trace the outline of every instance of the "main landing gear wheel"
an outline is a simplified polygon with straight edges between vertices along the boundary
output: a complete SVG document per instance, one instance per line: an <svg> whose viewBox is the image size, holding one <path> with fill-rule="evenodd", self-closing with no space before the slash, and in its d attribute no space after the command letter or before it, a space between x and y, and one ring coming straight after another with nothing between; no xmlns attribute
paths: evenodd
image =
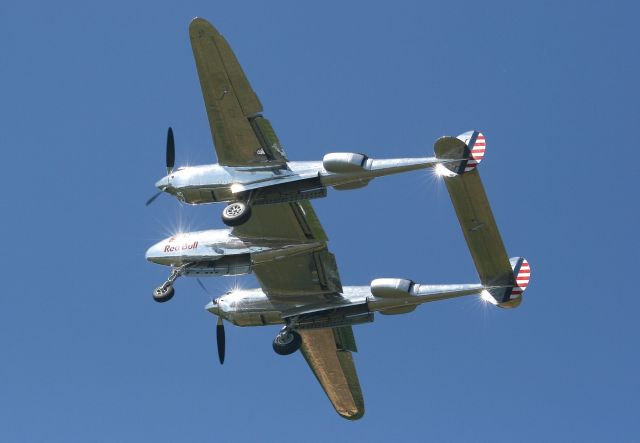
<svg viewBox="0 0 640 443"><path fill-rule="evenodd" d="M157 288L153 290L153 297L156 302L163 303L169 301L173 297L175 293L175 288L171 285L164 285Z"/></svg>
<svg viewBox="0 0 640 443"><path fill-rule="evenodd" d="M222 213L222 221L228 226L238 226L246 222L250 218L251 214L251 208L248 204L244 202L239 201L237 202L233 202L226 206Z"/></svg>
<svg viewBox="0 0 640 443"><path fill-rule="evenodd" d="M278 334L275 338L273 342L273 348L276 353L280 355L289 355L297 351L300 347L302 343L301 336L296 331L290 330L285 329Z"/></svg>
<svg viewBox="0 0 640 443"><path fill-rule="evenodd" d="M182 275L189 266L191 266L191 263L187 263L179 267L172 267L171 273L167 280L160 286L153 290L153 297L156 302L163 303L169 301L174 295L175 291L173 285L176 279Z"/></svg>

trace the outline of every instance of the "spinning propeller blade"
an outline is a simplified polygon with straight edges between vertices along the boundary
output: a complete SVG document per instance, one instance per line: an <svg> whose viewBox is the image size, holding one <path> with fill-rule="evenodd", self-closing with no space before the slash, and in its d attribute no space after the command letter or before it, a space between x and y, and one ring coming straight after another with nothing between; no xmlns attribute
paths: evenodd
<svg viewBox="0 0 640 443"><path fill-rule="evenodd" d="M223 321L221 317L219 317L217 322L216 331L217 347L220 364L224 364L225 354L225 333Z"/></svg>
<svg viewBox="0 0 640 443"><path fill-rule="evenodd" d="M175 163L175 146L173 132L170 126L167 133L166 154L166 160L167 174L171 174L173 170Z"/></svg>
<svg viewBox="0 0 640 443"><path fill-rule="evenodd" d="M150 198L149 198L145 204L145 206L148 206L156 200L164 191L161 190L155 194Z"/></svg>
<svg viewBox="0 0 640 443"><path fill-rule="evenodd" d="M200 279L201 278L196 278L196 280L198 284L203 290L207 295L209 292L203 283ZM212 299L213 301L213 298Z"/></svg>
<svg viewBox="0 0 640 443"><path fill-rule="evenodd" d="M223 320L219 315L216 327L216 334L217 348L220 364L224 364L226 346L225 337L225 332ZM196 278L196 281L206 294L208 290L199 278Z"/></svg>

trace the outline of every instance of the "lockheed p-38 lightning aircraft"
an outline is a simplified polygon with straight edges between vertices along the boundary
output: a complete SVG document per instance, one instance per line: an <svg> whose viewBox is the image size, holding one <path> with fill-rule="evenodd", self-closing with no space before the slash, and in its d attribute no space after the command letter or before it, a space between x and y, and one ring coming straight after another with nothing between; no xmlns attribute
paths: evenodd
<svg viewBox="0 0 640 443"><path fill-rule="evenodd" d="M240 222L231 215L225 220L232 228L180 233L155 244L146 253L147 261L171 267L170 277L153 292L155 301L165 302L173 297L175 280L181 276L210 276L255 274L261 288L232 290L210 302L205 308L218 317L217 330L218 355L222 364L225 356L224 319L238 326L284 325L273 341L273 350L282 356L301 351L338 414L352 421L364 415L364 402L352 355L357 350L352 326L373 321L375 312L388 315L410 313L423 303L478 294L483 300L503 308L513 308L519 306L530 279L530 265L522 257L508 258L476 167L484 154L486 145L484 136L476 131L437 140L434 147L435 157L428 159L401 159L376 162L360 154L330 154L321 162L311 162L303 167L287 160L270 125L248 105L259 103L226 41L207 21L197 18L190 25L191 40L220 165L173 170L157 184L160 189L194 204L226 200L242 204ZM402 278L379 278L364 286L343 286L335 259L327 246L328 239L308 199L326 193L326 186L355 188L380 175L418 168L433 166L445 182L480 278L480 283L447 285L421 284ZM169 132L166 166L173 168L173 135ZM253 139L260 141L259 150L247 149ZM219 178L225 175L232 181L222 186ZM246 209L252 207L252 217L246 217ZM312 170L312 177L301 178L307 172Z"/></svg>
<svg viewBox="0 0 640 443"><path fill-rule="evenodd" d="M194 19L189 28L192 47L218 160L217 164L182 167L175 170L175 146L173 130L168 128L166 154L167 175L157 182L156 186L160 191L148 200L147 206L164 192L173 195L184 203L197 204L220 202L228 202L222 213L222 221L229 226L237 226L249 220L253 206L294 202L327 196L328 186L340 191L365 187L373 178L409 171L443 165L455 171L462 166L468 170L472 169L481 161L484 154L484 143L481 133L471 132L465 135L469 150L465 151L463 143L445 144L438 157L382 159L373 159L362 153L346 152L327 153L321 161L289 161L269 121L261 115L262 105L250 85L226 40L205 19Z"/></svg>

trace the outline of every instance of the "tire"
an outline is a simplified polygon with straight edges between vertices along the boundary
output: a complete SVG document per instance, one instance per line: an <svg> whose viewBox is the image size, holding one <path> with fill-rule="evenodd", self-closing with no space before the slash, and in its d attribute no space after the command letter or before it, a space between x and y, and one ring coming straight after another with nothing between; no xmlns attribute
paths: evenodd
<svg viewBox="0 0 640 443"><path fill-rule="evenodd" d="M233 202L226 206L222 212L222 221L228 226L238 226L246 222L250 218L251 214L251 208L248 204L244 202L239 201L237 202Z"/></svg>
<svg viewBox="0 0 640 443"><path fill-rule="evenodd" d="M170 285L167 287L162 286L157 288L153 290L153 299L159 303L163 303L168 301L175 295L175 291L174 286Z"/></svg>
<svg viewBox="0 0 640 443"><path fill-rule="evenodd" d="M280 332L273 341L273 348L276 353L280 355L289 355L297 351L301 347L302 341L301 336L295 331L292 330Z"/></svg>

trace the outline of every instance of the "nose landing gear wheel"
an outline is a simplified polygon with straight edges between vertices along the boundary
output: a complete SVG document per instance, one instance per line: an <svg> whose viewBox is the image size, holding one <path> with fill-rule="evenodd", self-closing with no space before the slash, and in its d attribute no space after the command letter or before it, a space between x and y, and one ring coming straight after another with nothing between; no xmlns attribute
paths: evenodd
<svg viewBox="0 0 640 443"><path fill-rule="evenodd" d="M175 290L173 285L161 286L153 290L153 297L155 301L159 303L163 303L168 301L174 296Z"/></svg>
<svg viewBox="0 0 640 443"><path fill-rule="evenodd" d="M283 330L276 336L273 342L273 348L276 353L280 355L289 355L297 351L300 347L302 343L301 336L295 331L291 330Z"/></svg>
<svg viewBox="0 0 640 443"><path fill-rule="evenodd" d="M222 213L222 221L228 226L238 226L246 222L250 218L251 212L251 208L247 203L238 201L240 202L233 202L226 206Z"/></svg>

